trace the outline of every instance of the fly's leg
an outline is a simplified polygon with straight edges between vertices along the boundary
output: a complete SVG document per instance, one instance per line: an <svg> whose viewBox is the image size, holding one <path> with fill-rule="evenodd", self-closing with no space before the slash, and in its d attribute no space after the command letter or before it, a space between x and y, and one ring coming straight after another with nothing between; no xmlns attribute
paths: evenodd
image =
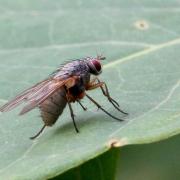
<svg viewBox="0 0 180 180"><path fill-rule="evenodd" d="M116 109L122 113L127 115L128 113L125 112L119 108L119 104L110 96L109 91L105 82L102 82L97 78L95 79L89 84L88 85L86 89L88 90L92 90L96 88L101 88L101 90L104 96L106 96L109 101ZM96 79L98 82L99 83L94 83L95 81ZM105 89L102 87L105 86Z"/></svg>
<svg viewBox="0 0 180 180"><path fill-rule="evenodd" d="M76 124L74 116L75 118L75 115L74 115L72 107L68 97L68 94L67 96L67 103L70 111L71 119L72 117L74 127L77 133L79 133L79 131Z"/></svg>
<svg viewBox="0 0 180 180"><path fill-rule="evenodd" d="M107 97L110 102L114 105L114 102L119 108L119 106L118 102L113 99L110 95L109 91L105 82L103 82L104 87L105 85L105 90L102 85L101 87L100 85L100 87L103 94L103 95ZM98 83L101 83L101 81L97 78Z"/></svg>
<svg viewBox="0 0 180 180"><path fill-rule="evenodd" d="M92 83L91 81L90 84L88 86L87 90L92 90L96 88L101 88L101 90L104 96L106 96L111 103L112 103L115 108L117 108L117 105L119 108L119 104L112 98L111 97L108 90L107 85L106 86L105 82L101 82L98 78L94 78L96 79L93 79ZM94 83L97 79L98 83ZM105 88L104 90L103 86L104 84Z"/></svg>
<svg viewBox="0 0 180 180"><path fill-rule="evenodd" d="M100 109L108 115L114 119L118 120L119 121L124 121L124 120L116 117L111 114L103 108L102 107L99 103L98 103L91 97L87 94L85 94L87 98L91 101Z"/></svg>
<svg viewBox="0 0 180 180"><path fill-rule="evenodd" d="M35 136L29 138L32 140L36 138L42 133L46 126L45 124Z"/></svg>
<svg viewBox="0 0 180 180"><path fill-rule="evenodd" d="M129 114L125 112L119 108L119 106L118 102L113 99L110 95L108 88L105 82L103 82L103 84L105 88L104 90L103 86L100 86L102 92L104 96L106 96L110 103L119 111L124 114L128 115ZM102 83L101 82L97 77L98 83Z"/></svg>
<svg viewBox="0 0 180 180"><path fill-rule="evenodd" d="M84 106L83 105L81 102L82 101L77 100L77 101L83 109L85 111L88 109Z"/></svg>
<svg viewBox="0 0 180 180"><path fill-rule="evenodd" d="M79 131L76 124L75 120L74 116L75 118L74 112L73 114L73 110L71 105L72 104L68 102L68 104L70 111L71 117L73 121L73 124L77 133L79 133Z"/></svg>

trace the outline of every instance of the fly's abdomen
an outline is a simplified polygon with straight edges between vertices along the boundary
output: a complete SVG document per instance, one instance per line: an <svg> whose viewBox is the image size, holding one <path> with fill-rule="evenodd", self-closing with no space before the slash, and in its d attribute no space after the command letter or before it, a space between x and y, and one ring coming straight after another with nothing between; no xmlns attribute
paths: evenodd
<svg viewBox="0 0 180 180"><path fill-rule="evenodd" d="M41 116L46 126L51 126L56 122L58 118L62 113L67 103L66 98L66 93L64 88L62 87L44 101L39 107L41 112Z"/></svg>

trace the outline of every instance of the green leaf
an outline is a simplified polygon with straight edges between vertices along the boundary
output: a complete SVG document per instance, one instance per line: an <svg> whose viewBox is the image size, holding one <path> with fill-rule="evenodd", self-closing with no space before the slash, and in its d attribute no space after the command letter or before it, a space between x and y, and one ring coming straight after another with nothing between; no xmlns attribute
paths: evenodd
<svg viewBox="0 0 180 180"><path fill-rule="evenodd" d="M0 114L0 158L0 179L45 179L54 177L95 157L107 151L113 146L121 146L129 144L147 143L167 138L180 132L180 78L180 59L179 12L177 0L163 2L154 0L150 1L143 0L139 3L132 1L107 0L103 1L49 1L22 0L14 1L1 0L0 37L0 82L1 86L0 95L0 103L3 104L26 88L45 78L62 63L68 59L90 56L95 56L97 52L102 53L107 57L102 74L100 78L107 83L113 98L119 102L122 109L128 112L129 116L124 116L113 108L99 90L88 92L111 113L126 120L119 123L98 110L84 98L83 102L88 108L88 112L84 112L78 105L74 104L76 120L81 133L76 134L67 108L54 127L46 129L42 136L34 141L30 141L28 137L34 135L43 125L37 109L21 117L17 115L21 107L8 113Z"/></svg>

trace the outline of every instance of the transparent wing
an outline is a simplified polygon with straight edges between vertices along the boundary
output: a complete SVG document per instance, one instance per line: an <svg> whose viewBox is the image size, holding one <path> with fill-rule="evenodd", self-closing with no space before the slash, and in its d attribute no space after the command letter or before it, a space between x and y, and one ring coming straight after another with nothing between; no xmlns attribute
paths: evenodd
<svg viewBox="0 0 180 180"><path fill-rule="evenodd" d="M27 100L30 95L35 93L43 87L46 83L50 81L50 79L46 79L48 80L45 80L35 85L30 88L29 88L21 93L13 99L1 107L0 106L0 111L3 112L9 111L11 110L20 104L24 101Z"/></svg>
<svg viewBox="0 0 180 180"><path fill-rule="evenodd" d="M23 102L28 102L28 103L23 109L20 114L22 115L23 114L31 110L40 104L45 100L59 88L60 88L67 82L72 78L64 80L52 79L48 79L43 81L28 89L24 91L16 97L1 107L0 110L2 112L10 111L11 110L22 103Z"/></svg>
<svg viewBox="0 0 180 180"><path fill-rule="evenodd" d="M22 115L26 113L36 107L43 102L51 95L65 84L67 80L61 81L60 81L53 80L49 82L37 92L29 96L28 99L29 103L24 107L20 113L20 115Z"/></svg>

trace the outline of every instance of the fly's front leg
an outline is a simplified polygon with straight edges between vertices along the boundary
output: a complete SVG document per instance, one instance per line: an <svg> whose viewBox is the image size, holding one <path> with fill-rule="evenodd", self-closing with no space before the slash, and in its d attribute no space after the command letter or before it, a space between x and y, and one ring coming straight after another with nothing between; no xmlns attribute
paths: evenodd
<svg viewBox="0 0 180 180"><path fill-rule="evenodd" d="M99 87L101 88L101 91L102 91L103 95L106 96L111 103L114 104L115 107L115 104L119 107L119 105L118 102L113 99L110 95L109 91L105 82L103 82L103 85ZM101 83L101 81L97 78L98 83ZM105 90L103 86L103 85L105 86ZM114 104L114 103L116 103Z"/></svg>
<svg viewBox="0 0 180 180"><path fill-rule="evenodd" d="M109 91L105 82L101 82L96 76L96 78L94 81L89 83L87 87L87 90L91 90L97 88L101 88L101 90L104 96L106 96L110 103L119 111L124 114L129 114L125 112L119 108L119 104L110 96ZM99 82L95 83L94 83L95 81L96 80Z"/></svg>
<svg viewBox="0 0 180 180"><path fill-rule="evenodd" d="M119 108L119 106L118 102L113 99L110 95L108 88L105 82L103 82L104 87L102 86L100 86L102 92L104 96L106 96L109 101L116 109L122 113L127 115L128 113L125 112ZM98 83L101 83L101 81L97 78ZM105 86L105 90L104 88Z"/></svg>
<svg viewBox="0 0 180 180"><path fill-rule="evenodd" d="M111 114L106 110L97 102L91 97L87 94L86 93L86 97L91 101L100 109L108 115L114 119L115 119L119 121L125 121L122 119L118 118Z"/></svg>
<svg viewBox="0 0 180 180"><path fill-rule="evenodd" d="M104 82L100 82L96 83L94 82L98 79L96 78L94 79L89 83L88 84L86 87L86 90L92 90L103 86Z"/></svg>

